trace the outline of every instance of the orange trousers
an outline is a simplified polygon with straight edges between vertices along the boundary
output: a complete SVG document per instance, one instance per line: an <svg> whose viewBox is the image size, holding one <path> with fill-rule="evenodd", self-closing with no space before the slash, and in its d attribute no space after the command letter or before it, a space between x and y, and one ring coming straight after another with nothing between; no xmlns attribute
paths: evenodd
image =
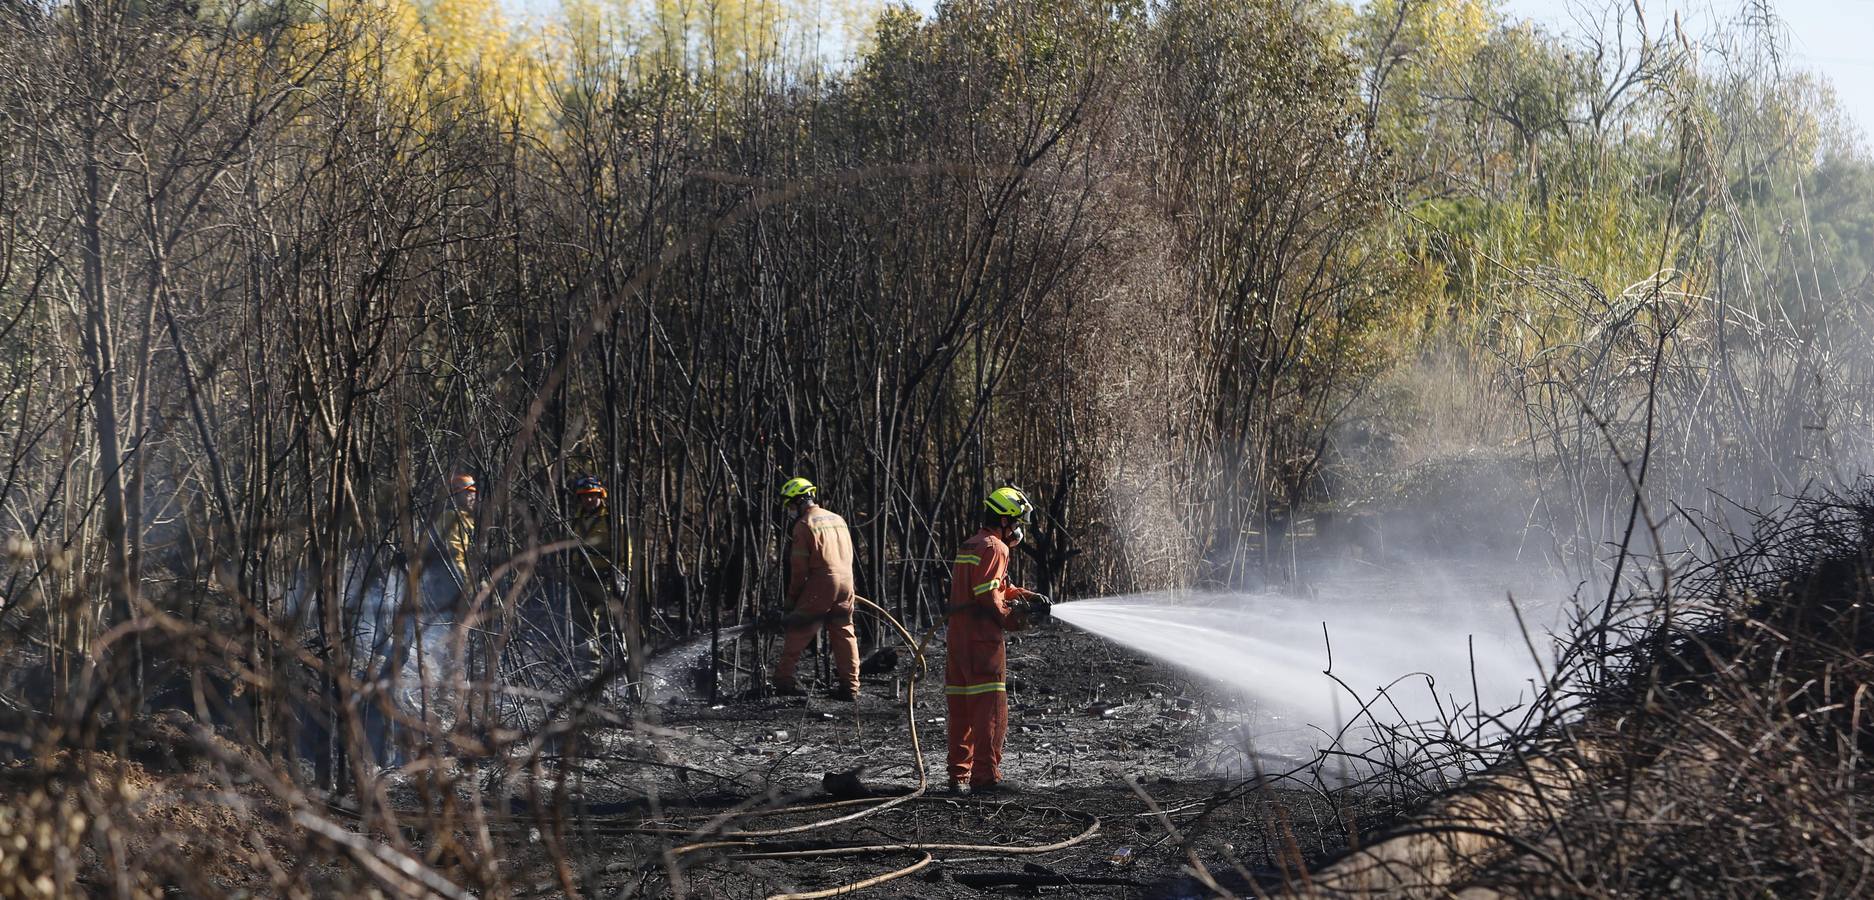
<svg viewBox="0 0 1874 900"><path fill-rule="evenodd" d="M974 786L997 783L1002 777L1000 766L1008 722L1007 694L1003 691L992 691L970 695L947 695L948 773L951 783L968 783Z"/></svg>
<svg viewBox="0 0 1874 900"><path fill-rule="evenodd" d="M797 687L796 673L800 657L824 624L828 631L838 677L851 692L857 694L860 688L858 642L851 609L835 609L822 617L786 630L782 650L775 667L775 682L777 686L790 689Z"/></svg>

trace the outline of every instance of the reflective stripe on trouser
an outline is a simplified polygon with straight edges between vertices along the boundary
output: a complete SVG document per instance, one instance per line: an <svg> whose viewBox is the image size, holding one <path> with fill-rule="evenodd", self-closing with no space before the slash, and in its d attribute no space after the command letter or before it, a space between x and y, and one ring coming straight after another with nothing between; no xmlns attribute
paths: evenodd
<svg viewBox="0 0 1874 900"><path fill-rule="evenodd" d="M950 693L947 687L948 776L951 781L981 785L1001 781L1000 766L1008 718L1007 693L1001 689L970 693Z"/></svg>
<svg viewBox="0 0 1874 900"><path fill-rule="evenodd" d="M824 623L827 628L838 677L847 688L856 693L860 690L858 642L851 612L834 610L826 616L803 625L786 629L781 655L775 665L775 684L785 688L797 687L796 672L800 657Z"/></svg>
<svg viewBox="0 0 1874 900"><path fill-rule="evenodd" d="M964 686L946 685L945 694L951 696L964 696L995 692L1006 691L1006 683L997 681Z"/></svg>

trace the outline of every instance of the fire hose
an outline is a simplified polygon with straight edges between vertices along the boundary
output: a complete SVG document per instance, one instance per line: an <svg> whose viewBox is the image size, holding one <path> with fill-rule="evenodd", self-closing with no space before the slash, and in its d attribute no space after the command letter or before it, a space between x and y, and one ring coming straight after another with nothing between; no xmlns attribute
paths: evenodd
<svg viewBox="0 0 1874 900"><path fill-rule="evenodd" d="M785 850L764 850L760 842L748 839L786 836L854 822L925 798L930 784L916 718L916 692L921 674L929 671L924 650L938 629L934 626L919 640L891 613L869 599L854 596L855 603L888 622L914 652L914 662L905 697L905 712L918 782L911 792L879 801L869 798L788 805L758 810L738 810L720 814L667 818L666 822L701 821L706 824L694 829L662 827L645 824L620 829L629 833L688 837L691 842L671 848L669 859L710 849L737 849L729 857L740 860L806 858L914 853L922 853L922 859L910 866L826 890L771 895L767 900L814 900L852 893L921 871L933 862L932 852L959 852L1011 856L1056 852L1081 844L1099 833L1102 823L1096 815L1064 811L1086 823L1083 831L1065 840L1039 845L978 844L927 842L880 844ZM703 839L737 819L844 809L856 806L867 808L799 825L749 831L736 831L720 839Z"/></svg>
<svg viewBox="0 0 1874 900"><path fill-rule="evenodd" d="M922 852L924 857L914 865L823 891L771 895L767 900L811 900L848 894L918 872L932 863L932 851L965 852L1004 855L1030 855L1068 849L1097 835L1102 824L1097 816L1085 815L1087 825L1081 833L1062 841L1043 845L969 844L920 842L797 850L761 851L758 842L740 839L795 834L859 820L917 800L928 791L928 773L922 754L916 715L916 690L920 673L928 671L924 649L937 630L935 626L918 640L895 616L869 599L854 596L856 603L889 623L913 650L914 664L906 693L906 716L919 783L912 792L877 803L867 799L840 801L788 807L724 817L711 817L710 825L690 834L696 838L738 816L809 812L871 803L868 809L802 825L735 833L734 839L692 842L672 849L673 856L709 849L754 848L730 854L735 859L784 859ZM650 833L671 833L672 829L660 829Z"/></svg>

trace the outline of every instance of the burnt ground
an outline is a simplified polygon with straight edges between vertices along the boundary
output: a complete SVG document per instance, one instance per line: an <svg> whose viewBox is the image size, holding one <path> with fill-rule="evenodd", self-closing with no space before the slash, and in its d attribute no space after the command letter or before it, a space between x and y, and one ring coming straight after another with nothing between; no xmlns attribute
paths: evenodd
<svg viewBox="0 0 1874 900"><path fill-rule="evenodd" d="M1365 834L1384 823L1390 810L1379 801L1309 788L1307 775L1259 781L1244 767L1245 719L1229 701L1173 669L1060 623L1010 639L1011 711L1004 777L1027 784L1024 794L991 798L940 797L945 779L941 635L931 650L932 678L917 685L917 721L933 794L851 822L758 839L761 851L910 843L1046 845L1071 839L1098 818L1099 832L1083 842L1054 852L1014 856L974 849L934 851L935 863L920 873L868 890L868 896L949 898L1042 893L1075 897L1205 896L1184 872L1191 851L1221 879L1277 881L1283 868L1317 861L1345 849L1348 827ZM578 879L604 896L671 895L674 876L687 896L737 898L832 888L913 864L922 853L771 859L733 858L747 846L683 854L676 868L659 851L692 838L618 833L654 808L667 820L701 835L720 835L684 816L706 816L740 808L826 801L824 775L863 767L864 787L882 797L910 791L917 783L903 701L893 701L893 676L867 676L858 705L823 699L752 699L716 704L682 698L655 703L655 724L602 735L567 784L586 818L568 827L572 858L615 861ZM852 807L740 819L724 831L807 825L864 808ZM556 893L543 845L510 858L516 880ZM987 875L1072 879L1078 884L972 887ZM1127 782L1128 776L1161 808L1162 820Z"/></svg>
<svg viewBox="0 0 1874 900"><path fill-rule="evenodd" d="M1249 879L1268 886L1347 849L1350 834L1365 840L1396 821L1402 789L1327 791L1309 768L1281 778L1257 778L1298 766L1277 757L1249 766L1252 750L1294 746L1304 727L1247 707L1244 699L1104 639L1059 622L1010 639L1011 718L1005 772L1031 789L1012 798L943 797L944 731L941 633L930 650L930 677L918 683L916 714L933 793L850 821L826 824L883 803L804 811L793 807L825 802L824 776L856 769L879 799L907 793L918 783L901 690L912 663L865 679L866 697L856 705L824 699L741 698L714 704L666 685L645 705L607 696L571 735L534 752L516 744L502 759L427 758L411 768L383 772L368 789L393 807L403 843L446 878L490 896L692 897L746 898L831 889L911 865L921 851L746 859L751 852L809 851L889 844L946 844L926 871L867 890L866 896L935 898L1045 894L1066 897L1208 897L1186 875L1191 856L1238 890ZM118 807L128 855L164 863L147 875L156 896L281 895L280 870L310 885L315 896L352 896L376 882L348 859L352 846L289 824L283 789L251 772L270 763L234 747L200 749L204 729L237 730L219 722L205 726L172 708L123 740L100 740L78 774L103 779L92 807ZM5 807L70 803L67 789L46 782L45 761L26 753L0 775L0 838L6 837ZM1421 609L1432 587L1405 588L1389 572L1382 586L1342 584L1329 591L1343 607L1403 604L1418 619L1469 621L1449 610ZM349 794L326 811L333 822L371 842L391 841L379 818L361 826ZM530 744L551 693L527 699L502 720L531 723L505 739ZM110 884L108 859L87 845L77 848L80 885ZM1029 855L990 850L1057 844L1081 834L1097 817L1098 833L1070 846ZM496 815L464 832L459 812L478 803ZM695 852L669 853L697 841L737 842ZM314 782L310 764L300 759L297 786ZM822 665L809 659L802 676L811 680Z"/></svg>
<svg viewBox="0 0 1874 900"><path fill-rule="evenodd" d="M867 676L857 705L826 699L746 698L715 704L671 690L641 706L607 698L573 735L533 756L518 747L502 761L462 759L383 772L369 790L395 810L403 847L480 896L694 897L749 898L836 888L913 864L921 851L748 859L745 855L893 844L943 844L926 870L867 890L865 896L943 898L1031 895L1142 898L1211 896L1186 874L1192 857L1243 896L1250 881L1270 886L1347 848L1349 834L1370 836L1395 820L1396 807L1374 792L1324 790L1312 771L1259 780L1246 752L1270 737L1270 718L1178 670L1058 622L1010 639L1011 713L1004 774L1030 788L1019 795L976 798L943 796L945 744L941 633L930 650L931 677L917 684L916 717L932 793L870 814L851 818L916 787L917 777L902 692L912 665L907 653L894 674ZM5 809L39 810L28 819L75 821L71 778L92 780L89 809L113 809L122 853L147 864L145 896L284 895L282 877L300 881L316 896L355 896L378 882L353 864L358 843L315 835L289 821L292 809L316 811L346 832L360 829L350 795L328 806L259 771L270 763L206 733L216 730L173 708L56 765L30 753L0 769L0 838L8 835ZM120 864L87 834L46 837L45 859L73 858L78 884L100 889ZM835 809L796 809L826 802L825 775L856 770L873 798ZM1069 842L1097 820L1098 832L1069 846L1028 855L1003 851ZM478 802L496 814L466 831L459 811ZM364 845L394 841L376 819L357 836ZM707 850L670 852L699 841L729 842ZM1261 771L1278 774L1294 764L1272 759ZM311 784L310 765L302 760L297 784ZM497 850L492 860L474 849L486 840ZM821 668L809 659L803 678Z"/></svg>

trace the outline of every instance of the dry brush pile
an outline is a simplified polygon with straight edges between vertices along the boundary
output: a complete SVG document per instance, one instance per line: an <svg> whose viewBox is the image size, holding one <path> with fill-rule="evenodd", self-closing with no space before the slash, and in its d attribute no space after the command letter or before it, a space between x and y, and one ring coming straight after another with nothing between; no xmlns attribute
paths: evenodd
<svg viewBox="0 0 1874 900"><path fill-rule="evenodd" d="M1874 822L1867 805L1870 702L1874 704L1874 629L1865 612L1874 592L1874 490L1864 485L1850 493L1809 496L1759 520L1752 534L1728 539L1713 559L1673 574L1655 590L1593 605L1575 623L1534 715L1511 743L1488 750L1495 764L1455 790L1439 794L1401 827L1295 886L1306 894L1372 891L1399 896L1442 896L1471 890L1478 896L1853 896L1865 891L1874 862L1866 837Z"/></svg>

